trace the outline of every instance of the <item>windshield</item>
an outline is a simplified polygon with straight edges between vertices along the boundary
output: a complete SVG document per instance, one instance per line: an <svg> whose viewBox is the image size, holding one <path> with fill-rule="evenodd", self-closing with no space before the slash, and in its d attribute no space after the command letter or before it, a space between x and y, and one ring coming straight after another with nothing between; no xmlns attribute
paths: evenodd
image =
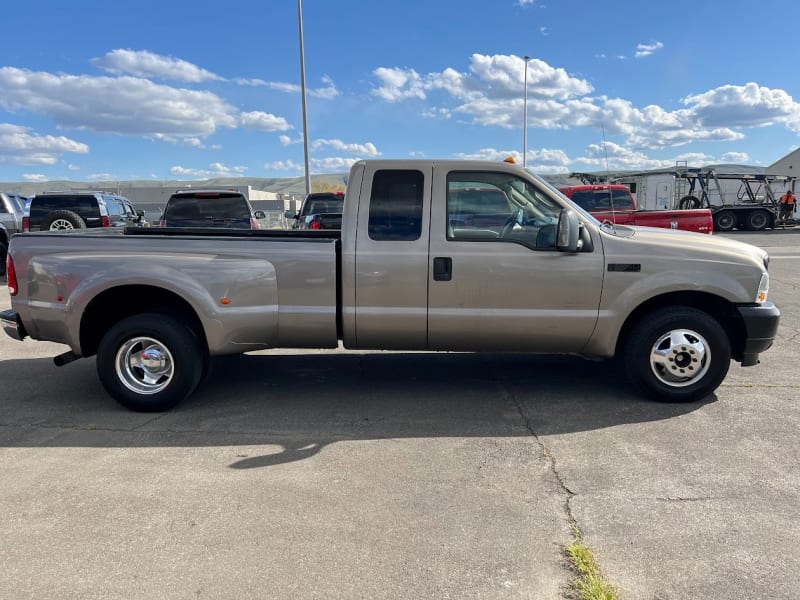
<svg viewBox="0 0 800 600"><path fill-rule="evenodd" d="M601 222L592 215L577 204L568 198L552 184L526 168L526 173L533 177L536 181L556 194L562 199L568 203L572 209L576 211L581 217L599 226L601 225Z"/></svg>

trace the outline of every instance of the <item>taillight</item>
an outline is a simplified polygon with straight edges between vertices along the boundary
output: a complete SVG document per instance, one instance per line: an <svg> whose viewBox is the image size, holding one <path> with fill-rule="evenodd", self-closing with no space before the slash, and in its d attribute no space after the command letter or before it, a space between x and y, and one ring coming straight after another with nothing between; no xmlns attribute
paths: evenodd
<svg viewBox="0 0 800 600"><path fill-rule="evenodd" d="M318 230L322 229L321 222L318 220L312 220L309 225L309 229L316 230Z"/></svg>
<svg viewBox="0 0 800 600"><path fill-rule="evenodd" d="M6 268L7 284L9 291L10 296L15 296L18 292L18 288L16 275L13 260L9 253L6 258Z"/></svg>
<svg viewBox="0 0 800 600"><path fill-rule="evenodd" d="M111 225L110 220L108 216L103 215L102 217L101 215L101 226L104 227L110 227Z"/></svg>
<svg viewBox="0 0 800 600"><path fill-rule="evenodd" d="M26 216L22 218L22 227L23 231L28 232L30 229L30 218Z"/></svg>

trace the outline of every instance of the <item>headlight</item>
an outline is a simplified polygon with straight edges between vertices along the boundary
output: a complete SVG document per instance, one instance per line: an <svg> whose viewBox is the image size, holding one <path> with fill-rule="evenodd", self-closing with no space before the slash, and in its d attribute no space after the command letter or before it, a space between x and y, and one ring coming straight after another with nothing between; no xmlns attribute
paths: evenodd
<svg viewBox="0 0 800 600"><path fill-rule="evenodd" d="M767 299L769 288L769 274L766 272L764 272L761 277L757 292L756 299L756 303L764 303Z"/></svg>

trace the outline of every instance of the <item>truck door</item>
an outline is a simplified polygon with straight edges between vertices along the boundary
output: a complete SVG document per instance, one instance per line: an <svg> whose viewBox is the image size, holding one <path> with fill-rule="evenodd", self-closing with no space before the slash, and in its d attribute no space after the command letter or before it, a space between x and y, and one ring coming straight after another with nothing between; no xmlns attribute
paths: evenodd
<svg viewBox="0 0 800 600"><path fill-rule="evenodd" d="M357 218L354 272L354 315L355 345L351 340L347 347L421 350L427 347L428 244L432 166L411 169L381 168L380 163L373 163L374 167L365 169L362 180L360 198L369 200L360 202Z"/></svg>
<svg viewBox="0 0 800 600"><path fill-rule="evenodd" d="M500 171L448 171L438 168L434 172L430 238L428 340L430 349L565 352L579 352L591 336L597 320L602 287L604 263L600 240L590 252L566 253L555 250L555 236L558 217L562 206L523 175ZM483 199L492 197L491 206ZM504 198L498 207L497 197Z"/></svg>

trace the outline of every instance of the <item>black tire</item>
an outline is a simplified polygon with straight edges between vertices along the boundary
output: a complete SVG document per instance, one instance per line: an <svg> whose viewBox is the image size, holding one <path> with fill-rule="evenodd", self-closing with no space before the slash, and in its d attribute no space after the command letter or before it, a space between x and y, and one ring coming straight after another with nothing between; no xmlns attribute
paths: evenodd
<svg viewBox="0 0 800 600"><path fill-rule="evenodd" d="M49 213L41 224L41 231L50 230L59 230L86 229L86 223L81 216L74 212L69 210L56 210Z"/></svg>
<svg viewBox="0 0 800 600"><path fill-rule="evenodd" d="M705 312L693 308L680 306L665 309L645 315L628 333L623 352L623 359L628 377L635 387L654 399L669 402L690 402L702 399L715 391L727 374L731 359L730 341L718 321Z"/></svg>
<svg viewBox="0 0 800 600"><path fill-rule="evenodd" d="M193 331L173 316L155 313L146 313L126 318L115 324L103 337L97 350L97 368L99 377L107 392L123 406L138 412L159 412L169 410L188 397L198 385L203 374L207 354ZM145 364L145 358L149 358L151 364Z"/></svg>
<svg viewBox="0 0 800 600"><path fill-rule="evenodd" d="M697 197L689 195L681 198L678 205L679 209L684 209L682 210L691 209L695 209L700 208L701 204L700 200Z"/></svg>
<svg viewBox="0 0 800 600"><path fill-rule="evenodd" d="M762 231L771 225L772 221L769 213L764 210L755 210L750 212L746 215L745 224L747 229L753 231Z"/></svg>
<svg viewBox="0 0 800 600"><path fill-rule="evenodd" d="M737 226L738 222L737 215L733 212L726 209L715 214L713 218L714 226L714 230L723 232L732 231Z"/></svg>

